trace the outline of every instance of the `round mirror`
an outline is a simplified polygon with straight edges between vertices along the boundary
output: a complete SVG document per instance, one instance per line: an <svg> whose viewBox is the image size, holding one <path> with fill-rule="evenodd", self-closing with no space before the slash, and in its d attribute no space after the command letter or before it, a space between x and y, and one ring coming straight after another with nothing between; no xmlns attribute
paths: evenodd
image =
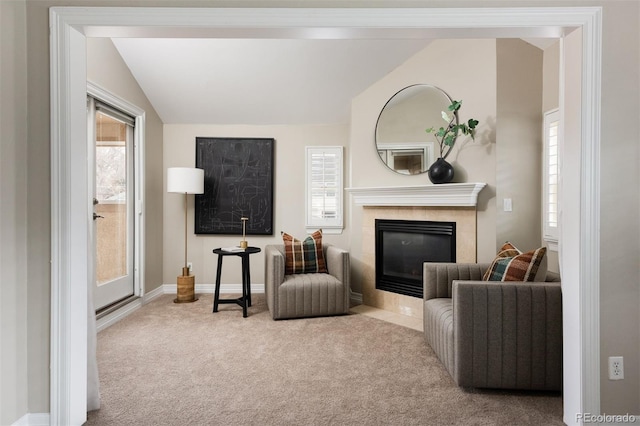
<svg viewBox="0 0 640 426"><path fill-rule="evenodd" d="M402 174L412 175L426 172L440 152L433 133L427 133L426 129L433 127L438 128L446 125L442 117L442 111L446 111L452 102L451 98L443 91L437 87L425 84L416 84L405 88L396 93L384 106L378 118L375 135L376 148L381 159L390 169Z"/></svg>

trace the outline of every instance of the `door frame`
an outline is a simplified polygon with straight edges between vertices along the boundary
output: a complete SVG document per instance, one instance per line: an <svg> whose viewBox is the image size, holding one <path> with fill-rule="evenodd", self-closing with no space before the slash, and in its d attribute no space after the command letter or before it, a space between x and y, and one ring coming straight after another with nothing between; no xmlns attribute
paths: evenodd
<svg viewBox="0 0 640 426"><path fill-rule="evenodd" d="M145 183L144 178L144 159L145 111L94 83L87 80L87 95L111 106L133 117L135 121L133 139L134 147L133 151L134 207L134 218L132 224L134 228L133 245L133 296L143 297L144 293L144 252L144 216L143 212ZM94 227L90 226L88 230L89 248L95 247L95 236ZM93 256L88 256L88 269L90 276L95 277L95 264ZM88 189L90 192L93 184L92 177L92 166L88 164ZM88 199L89 211L93 212L94 208L91 195ZM89 154L87 157L90 161L94 161L94 156ZM86 149L91 149L90 143Z"/></svg>
<svg viewBox="0 0 640 426"><path fill-rule="evenodd" d="M86 367L87 313L86 303L87 259L87 228L73 225L87 222L86 121L85 117L86 77L85 36L118 36L139 37L153 33L165 36L225 36L230 29L234 34L244 31L247 37L274 36L286 38L333 38L387 34L392 37L404 31L420 37L460 37L462 28L469 37L544 37L562 37L567 30L582 28L582 58L581 139L569 154L580 162L564 172L582 187L569 199L563 199L563 223L579 223L562 234L569 247L578 247L577 264L560 259L563 276L563 303L564 351L572 347L571 357L564 356L564 422L575 424L575 413L600 414L600 298L599 294L600 278L600 151L602 27L602 7L475 8L394 8L309 9L305 8L187 8L55 7L50 9L51 123L51 245L52 256L51 279L51 345L50 418L52 424L82 424L86 418Z"/></svg>

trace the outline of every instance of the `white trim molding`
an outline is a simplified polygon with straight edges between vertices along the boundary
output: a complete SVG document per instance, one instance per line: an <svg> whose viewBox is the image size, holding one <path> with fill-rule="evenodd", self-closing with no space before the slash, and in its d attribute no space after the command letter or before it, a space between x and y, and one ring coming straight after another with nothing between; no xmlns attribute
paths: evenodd
<svg viewBox="0 0 640 426"><path fill-rule="evenodd" d="M343 201L344 147L337 146L305 146L305 229L310 233L318 229L322 229L324 233L341 234L343 229L344 205ZM335 217L325 217L326 213L330 216L331 209L335 209ZM321 213L314 217L314 209L316 214Z"/></svg>
<svg viewBox="0 0 640 426"><path fill-rule="evenodd" d="M27 413L22 417L12 424L12 426L50 426L50 413Z"/></svg>
<svg viewBox="0 0 640 426"><path fill-rule="evenodd" d="M580 166L580 179L582 183L580 205L580 252L579 256L580 282L578 283L580 288L579 315L580 336L571 343L579 343L582 358L581 365L582 413L601 413L600 398L601 378L600 369L600 185L601 113L602 18L602 8L588 8L578 16L582 21L582 89L581 112L582 136ZM565 404L565 422L572 415ZM571 221L577 218L563 218L563 221Z"/></svg>
<svg viewBox="0 0 640 426"><path fill-rule="evenodd" d="M363 304L363 297L362 293L356 292L352 292L354 291L350 290L350 300L351 304L355 306Z"/></svg>
<svg viewBox="0 0 640 426"><path fill-rule="evenodd" d="M574 325L574 332L565 336L564 347L577 347L582 359L565 360L564 404L565 422L574 425L576 412L600 414L599 301L600 120L602 37L602 7L414 8L223 8L99 7L51 7L50 11L51 201L51 262L50 423L58 425L80 425L86 421L86 399L88 238L85 224L87 215L86 78L86 37L227 37L232 34L237 37L330 39L349 38L406 38L489 37L494 38L563 37L575 28L582 28L581 148L574 154L581 159L575 180L582 182L579 211L561 220L579 225L578 245L580 249L577 264L567 265L561 259L561 269L579 268L579 277L563 281L563 285L578 289L579 301L563 310L563 323Z"/></svg>
<svg viewBox="0 0 640 426"><path fill-rule="evenodd" d="M101 318L96 321L96 331L100 332L105 329L130 315L132 313L141 308L143 304L143 300L141 298L137 298L116 310L108 314Z"/></svg>
<svg viewBox="0 0 640 426"><path fill-rule="evenodd" d="M486 185L485 183L454 183L450 184L405 186L381 187L346 188L347 192L351 194L356 205L369 206L476 206L478 194Z"/></svg>

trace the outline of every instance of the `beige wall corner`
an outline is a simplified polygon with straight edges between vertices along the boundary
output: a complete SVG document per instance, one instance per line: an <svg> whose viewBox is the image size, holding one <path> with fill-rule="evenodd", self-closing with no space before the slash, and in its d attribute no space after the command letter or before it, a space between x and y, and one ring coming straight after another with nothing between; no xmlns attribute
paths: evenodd
<svg viewBox="0 0 640 426"><path fill-rule="evenodd" d="M559 108L560 82L560 41L556 41L543 51L543 83L542 112L544 113L554 109ZM559 258L557 250L550 250L548 244L544 241L541 242L547 246L548 270L559 273Z"/></svg>
<svg viewBox="0 0 640 426"><path fill-rule="evenodd" d="M497 47L497 111L496 144L496 247L500 247L504 242L509 241L525 252L540 247L541 238L541 219L542 155L542 65L543 55L541 50L520 39L498 39L496 43ZM504 199L512 201L512 211L505 211L503 204Z"/></svg>

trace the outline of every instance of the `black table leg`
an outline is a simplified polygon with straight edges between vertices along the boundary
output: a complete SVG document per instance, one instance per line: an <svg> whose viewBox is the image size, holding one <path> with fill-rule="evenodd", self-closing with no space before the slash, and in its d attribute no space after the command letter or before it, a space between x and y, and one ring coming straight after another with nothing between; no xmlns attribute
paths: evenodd
<svg viewBox="0 0 640 426"><path fill-rule="evenodd" d="M223 256L219 255L218 256L217 271L215 288L214 297L213 312L218 312L219 297L220 291L220 285L222 268L222 264Z"/></svg>
<svg viewBox="0 0 640 426"><path fill-rule="evenodd" d="M260 249L256 247L248 247L247 249L239 252L233 251L229 251L219 248L212 251L218 255L217 273L214 292L213 312L218 312L218 308L219 304L237 304L243 308L243 318L248 317L248 307L252 306L251 295L250 262L250 254L260 253ZM238 298L228 299L220 299L222 266L222 257L231 255L241 257L242 296Z"/></svg>
<svg viewBox="0 0 640 426"><path fill-rule="evenodd" d="M251 306L251 269L249 266L249 256L242 256L242 279L244 283L244 289L247 300L248 306Z"/></svg>
<svg viewBox="0 0 640 426"><path fill-rule="evenodd" d="M242 264L242 299L243 317L248 317L247 311L247 307L249 303L247 293L247 278L246 271L248 267L248 256L243 255L241 256Z"/></svg>

